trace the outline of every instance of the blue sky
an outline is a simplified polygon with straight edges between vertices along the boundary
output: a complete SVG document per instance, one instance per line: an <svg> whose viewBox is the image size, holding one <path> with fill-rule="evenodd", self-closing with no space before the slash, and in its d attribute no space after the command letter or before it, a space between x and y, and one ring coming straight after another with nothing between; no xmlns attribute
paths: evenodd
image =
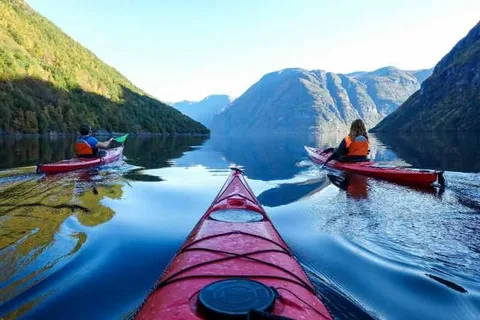
<svg viewBox="0 0 480 320"><path fill-rule="evenodd" d="M237 97L266 73L289 67L297 67L347 73L362 70L372 70L389 65L405 69L418 69L432 67L480 20L480 1L476 0L415 0L246 0L171 0L26 0L31 6L104 61L117 69L140 88L163 101L173 102L186 99L199 100L208 95L225 93Z"/></svg>

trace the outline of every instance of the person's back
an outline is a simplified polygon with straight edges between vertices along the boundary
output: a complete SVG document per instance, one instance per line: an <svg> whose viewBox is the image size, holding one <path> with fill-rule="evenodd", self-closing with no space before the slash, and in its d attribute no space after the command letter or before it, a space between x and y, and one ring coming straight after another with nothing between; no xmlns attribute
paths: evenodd
<svg viewBox="0 0 480 320"><path fill-rule="evenodd" d="M369 152L369 145L368 134L365 125L361 119L358 119L352 122L349 134L343 139L339 146L327 161L329 161L332 159L337 159L341 161L364 161L368 160L367 156Z"/></svg>
<svg viewBox="0 0 480 320"><path fill-rule="evenodd" d="M82 125L80 128L80 136L77 140L75 144L75 152L78 157L93 157L97 155L98 151L97 144L98 144L98 140L90 135L91 134L91 130L90 126L86 125Z"/></svg>
<svg viewBox="0 0 480 320"><path fill-rule="evenodd" d="M367 157L369 150L369 142L368 138L363 135L359 135L352 139L348 134L345 140L347 151L345 157L350 160L354 160L358 159L359 160L364 159Z"/></svg>
<svg viewBox="0 0 480 320"><path fill-rule="evenodd" d="M113 139L103 142L99 142L95 137L91 136L91 127L85 124L80 127L80 136L77 140L75 144L75 152L78 158L100 157L103 156L101 152L99 152L99 148L107 148L112 140Z"/></svg>

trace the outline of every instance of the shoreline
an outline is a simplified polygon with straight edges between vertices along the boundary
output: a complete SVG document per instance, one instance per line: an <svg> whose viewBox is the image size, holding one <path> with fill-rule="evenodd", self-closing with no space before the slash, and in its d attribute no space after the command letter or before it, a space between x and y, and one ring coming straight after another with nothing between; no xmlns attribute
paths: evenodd
<svg viewBox="0 0 480 320"><path fill-rule="evenodd" d="M31 137L48 137L52 138L65 137L75 137L79 136L79 133L45 133L41 134L37 133L8 133L2 132L4 133L0 133L0 137L12 138ZM201 134L197 133L129 133L129 135L134 136L210 136L210 133ZM113 136L111 137L120 136L126 134L121 132L114 132L110 133L106 132L98 132L93 134L93 136L99 136L103 137L108 136Z"/></svg>

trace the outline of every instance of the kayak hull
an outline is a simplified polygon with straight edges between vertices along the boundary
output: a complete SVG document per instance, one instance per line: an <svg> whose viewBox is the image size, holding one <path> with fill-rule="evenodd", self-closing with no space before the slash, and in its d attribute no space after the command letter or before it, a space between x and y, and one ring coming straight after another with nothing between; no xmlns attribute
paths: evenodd
<svg viewBox="0 0 480 320"><path fill-rule="evenodd" d="M279 296L268 313L295 319L332 319L326 308L316 295L313 286L300 265L296 260L246 183L241 173L237 171L231 174L218 196L190 234L165 271L153 291L137 314L137 319L210 319L200 308L199 297L202 293L202 289L218 281L229 279L246 279L256 281L268 287L274 287ZM257 216L255 222L233 222L216 220L215 213L236 212L240 215L243 211Z"/></svg>
<svg viewBox="0 0 480 320"><path fill-rule="evenodd" d="M409 168L390 166L383 166L373 161L357 162L340 162L335 160L331 160L325 165L335 169L361 174L367 176L385 180L402 184L424 186L429 186L438 181L442 184L443 178L443 172L434 170L413 169ZM325 164L326 161L332 153L332 151L325 152L320 149L304 146L305 149L312 160L319 164Z"/></svg>
<svg viewBox="0 0 480 320"><path fill-rule="evenodd" d="M54 163L41 165L38 166L38 171L41 172L50 174L51 173L60 173L72 171L94 167L114 162L120 159L123 155L123 147L119 147L106 150L106 154L104 157L94 158L74 158L69 160L65 160Z"/></svg>

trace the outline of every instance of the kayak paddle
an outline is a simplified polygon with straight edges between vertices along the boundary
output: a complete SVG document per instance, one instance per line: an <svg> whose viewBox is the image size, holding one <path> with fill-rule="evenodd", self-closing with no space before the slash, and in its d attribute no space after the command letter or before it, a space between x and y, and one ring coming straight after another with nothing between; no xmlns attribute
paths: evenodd
<svg viewBox="0 0 480 320"><path fill-rule="evenodd" d="M327 163L332 160L334 159L332 158L330 159L326 159L328 160L324 162L319 168L320 170L324 168ZM325 153L336 150L333 148L328 148L324 150L323 149L322 153Z"/></svg>
<svg viewBox="0 0 480 320"><path fill-rule="evenodd" d="M328 160L324 162L319 168L319 170L322 170L325 166L330 160Z"/></svg>
<svg viewBox="0 0 480 320"><path fill-rule="evenodd" d="M126 135L123 135L114 139L113 140L119 143L122 143L122 145L125 141L129 134L124 134Z"/></svg>

